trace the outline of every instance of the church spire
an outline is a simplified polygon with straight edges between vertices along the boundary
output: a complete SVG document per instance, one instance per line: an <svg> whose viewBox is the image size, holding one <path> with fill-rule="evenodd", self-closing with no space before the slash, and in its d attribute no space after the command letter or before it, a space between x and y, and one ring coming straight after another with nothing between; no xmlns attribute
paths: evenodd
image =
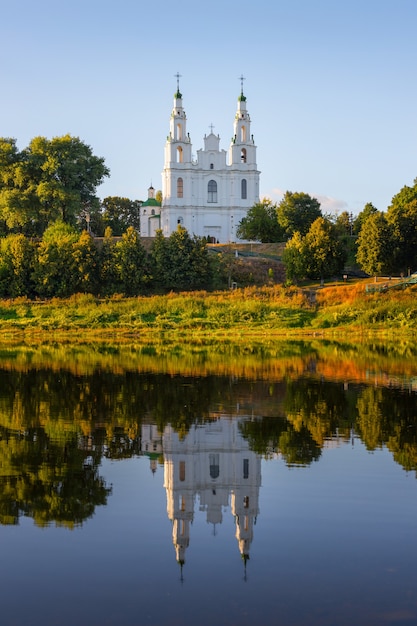
<svg viewBox="0 0 417 626"><path fill-rule="evenodd" d="M244 96L243 89L243 81L247 79L245 78L242 73L240 77L241 87L241 92L239 97L238 100L242 102L246 101L246 97Z"/></svg>
<svg viewBox="0 0 417 626"><path fill-rule="evenodd" d="M182 95L179 88L179 80L181 77L181 76L178 71L174 76L177 78L177 90L174 96L177 99L182 99Z"/></svg>
<svg viewBox="0 0 417 626"><path fill-rule="evenodd" d="M245 78L242 73L240 77L241 89L238 99L237 108L234 121L234 132L229 150L229 162L233 165L237 165L247 169L249 165L251 168L256 167L256 148L250 127L251 121L247 108L246 97L243 91L243 82Z"/></svg>

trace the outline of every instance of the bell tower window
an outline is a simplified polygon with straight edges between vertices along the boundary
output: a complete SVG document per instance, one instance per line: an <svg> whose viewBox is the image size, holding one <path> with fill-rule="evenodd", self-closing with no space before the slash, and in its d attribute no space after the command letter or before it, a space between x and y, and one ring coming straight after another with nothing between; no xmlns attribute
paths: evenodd
<svg viewBox="0 0 417 626"><path fill-rule="evenodd" d="M177 198L183 198L183 180L180 176L177 180Z"/></svg>
<svg viewBox="0 0 417 626"><path fill-rule="evenodd" d="M241 136L241 142L246 142L246 128L245 126L241 126L241 130L240 134Z"/></svg>
<svg viewBox="0 0 417 626"><path fill-rule="evenodd" d="M241 153L241 161L242 163L246 163L247 159L247 155L246 150L245 148L242 148Z"/></svg>
<svg viewBox="0 0 417 626"><path fill-rule="evenodd" d="M217 203L217 182L211 179L208 183L208 203Z"/></svg>
<svg viewBox="0 0 417 626"><path fill-rule="evenodd" d="M177 126L177 140L182 141L182 125L178 123Z"/></svg>
<svg viewBox="0 0 417 626"><path fill-rule="evenodd" d="M177 163L182 163L183 161L183 151L181 146L178 146L177 149Z"/></svg>

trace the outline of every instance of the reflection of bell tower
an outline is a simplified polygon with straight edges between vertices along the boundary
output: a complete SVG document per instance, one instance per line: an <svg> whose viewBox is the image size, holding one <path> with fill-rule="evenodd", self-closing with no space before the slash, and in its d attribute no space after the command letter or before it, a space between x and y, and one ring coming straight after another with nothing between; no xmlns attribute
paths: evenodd
<svg viewBox="0 0 417 626"><path fill-rule="evenodd" d="M189 544L190 526L194 516L194 508L193 467L192 458L187 451L187 443L184 439L180 440L169 425L165 430L163 436L164 462L164 484L167 495L167 514L172 523L172 536L175 549L177 562L182 565L184 564L186 550ZM175 451L171 451L168 443L175 439Z"/></svg>
<svg viewBox="0 0 417 626"><path fill-rule="evenodd" d="M256 467L250 469L250 458L244 458L242 468L243 480L240 485L236 486L232 495L231 502L232 512L235 518L236 528L236 539L238 540L239 550L245 563L249 558L249 552L253 536L253 529L258 512L259 498L259 487L256 475L251 475L251 471L257 471Z"/></svg>
<svg viewBox="0 0 417 626"><path fill-rule="evenodd" d="M249 449L248 443L242 436L239 430L239 419L223 417L217 420L198 426L193 426L185 437L180 438L170 425L166 427L163 434L164 468L164 484L167 495L167 514L173 525L172 536L178 562L183 566L190 539L190 527L194 517L194 503L199 498L199 510L205 512L207 521L214 526L222 522L223 512L231 503L231 509L236 521L236 537L242 557L245 562L249 559L250 546L253 539L253 529L259 509L259 490L261 483L261 458Z"/></svg>
<svg viewBox="0 0 417 626"><path fill-rule="evenodd" d="M141 452L150 458L150 468L153 474L157 471L158 460L162 454L162 437L156 425L152 424L143 424L141 428Z"/></svg>

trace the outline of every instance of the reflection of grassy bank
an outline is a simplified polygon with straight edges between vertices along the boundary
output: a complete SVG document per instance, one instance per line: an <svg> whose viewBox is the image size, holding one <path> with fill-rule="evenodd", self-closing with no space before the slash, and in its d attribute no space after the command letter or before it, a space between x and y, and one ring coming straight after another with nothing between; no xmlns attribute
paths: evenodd
<svg viewBox="0 0 417 626"><path fill-rule="evenodd" d="M65 300L56 299L44 302L22 299L0 302L0 332L3 338L23 337L43 341L53 333L56 339L62 339L62 335L82 335L90 340L100 336L141 337L147 340L175 336L176 340L232 338L236 341L254 338L303 334L331 337L342 334L361 338L372 335L390 337L400 333L404 336L413 333L417 325L417 287L404 290L391 290L385 293L366 293L363 284L353 286L330 287L314 291L279 286L212 293L200 292L125 299L117 298L101 301L89 295L77 295Z"/></svg>
<svg viewBox="0 0 417 626"><path fill-rule="evenodd" d="M417 377L417 342L364 342L352 344L322 339L289 340L266 339L262 341L243 343L228 341L220 342L216 340L197 343L158 341L148 344L130 340L123 342L46 342L36 345L6 343L0 344L0 367L5 370L24 371L47 369L57 372L68 371L78 375L88 375L98 371L117 374L129 372L140 373L160 373L164 374L201 377L222 375L251 380L266 380L272 382L304 377L346 382L359 382L398 386L413 384Z"/></svg>

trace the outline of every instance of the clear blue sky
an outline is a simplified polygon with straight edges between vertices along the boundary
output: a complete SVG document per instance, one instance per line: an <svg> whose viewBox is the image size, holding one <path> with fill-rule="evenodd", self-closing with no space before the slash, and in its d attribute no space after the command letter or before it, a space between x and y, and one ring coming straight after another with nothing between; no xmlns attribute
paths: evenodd
<svg viewBox="0 0 417 626"><path fill-rule="evenodd" d="M145 200L149 184L160 190L164 148L176 84L175 73L182 74L180 85L194 152L203 147L203 137L212 122L221 139L221 148L228 150L240 87L239 75L246 76L244 84L261 173L261 195L278 202L285 190L306 192L319 198L325 212L348 210L356 214L368 202L385 211L393 195L417 176L417 0L213 0L209 2L158 0L146 2L135 0L15 0L2 3L0 50L2 93L0 108L0 136L15 137L21 150L38 134L51 138L69 133L90 144L95 155L104 157L112 176L97 190L100 197L116 195Z"/></svg>

